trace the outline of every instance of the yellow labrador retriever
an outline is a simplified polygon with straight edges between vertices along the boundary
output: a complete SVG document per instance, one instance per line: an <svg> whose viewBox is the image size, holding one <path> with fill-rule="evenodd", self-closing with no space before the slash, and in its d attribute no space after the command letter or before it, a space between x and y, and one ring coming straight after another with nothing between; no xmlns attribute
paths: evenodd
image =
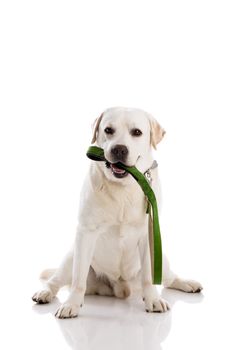
<svg viewBox="0 0 233 350"><path fill-rule="evenodd" d="M73 249L67 255L58 269L44 271L41 277L46 280L45 288L34 295L33 300L38 303L49 303L63 285L72 285L67 301L56 312L57 318L69 318L78 316L80 308L84 301L84 294L114 295L119 298L125 298L129 296L136 281L140 281L142 294L146 311L151 312L166 312L169 308L168 303L159 296L156 287L152 285L150 255L148 236L148 217L146 213L146 201L141 189L133 178L126 172L114 165L119 161L129 166L135 165L141 172L149 174L152 180L152 186L158 198L159 194L157 171L153 161L152 150L163 138L165 131L151 115L139 109L113 108L107 110L96 120L93 132L92 142L104 149L104 154L110 165L106 166L103 162L91 162L89 172L83 186L81 197L77 233ZM171 270L167 259L163 255L163 283L165 287L177 289L187 292L201 292L202 286L198 282L191 280L184 280L180 278Z"/></svg>

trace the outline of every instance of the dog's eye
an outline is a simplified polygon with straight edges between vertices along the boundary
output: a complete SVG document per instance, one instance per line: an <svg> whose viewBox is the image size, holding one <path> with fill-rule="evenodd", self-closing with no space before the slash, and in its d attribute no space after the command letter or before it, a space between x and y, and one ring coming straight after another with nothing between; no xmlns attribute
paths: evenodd
<svg viewBox="0 0 233 350"><path fill-rule="evenodd" d="M105 131L106 134L110 134L110 135L114 134L114 129L110 127L106 127L104 131Z"/></svg>
<svg viewBox="0 0 233 350"><path fill-rule="evenodd" d="M141 136L142 135L142 131L139 129L132 129L131 131L131 135L134 136Z"/></svg>

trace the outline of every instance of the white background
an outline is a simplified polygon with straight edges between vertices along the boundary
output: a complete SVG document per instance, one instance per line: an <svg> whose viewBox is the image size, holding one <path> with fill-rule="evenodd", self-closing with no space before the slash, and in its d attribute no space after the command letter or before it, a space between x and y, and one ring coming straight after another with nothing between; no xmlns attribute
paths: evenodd
<svg viewBox="0 0 233 350"><path fill-rule="evenodd" d="M232 204L233 192L232 141L233 95L233 10L232 1L221 0L171 1L102 0L96 1L21 1L1 0L0 7L0 196L1 339L4 349L22 348L85 349L180 349L231 348L232 298L232 241L233 225ZM198 279L205 286L202 296L163 291L164 295L173 305L172 311L164 315L147 315L140 300L121 301L103 298L88 298L79 320L57 321L53 316L59 300L48 306L32 307L31 296L39 286L38 275L43 268L56 266L72 242L75 231L80 188L89 164L85 152L91 141L91 123L106 108L113 106L139 107L152 113L168 132L154 156L158 160L163 190L163 208L161 219L164 249L169 257L174 270L182 276Z"/></svg>

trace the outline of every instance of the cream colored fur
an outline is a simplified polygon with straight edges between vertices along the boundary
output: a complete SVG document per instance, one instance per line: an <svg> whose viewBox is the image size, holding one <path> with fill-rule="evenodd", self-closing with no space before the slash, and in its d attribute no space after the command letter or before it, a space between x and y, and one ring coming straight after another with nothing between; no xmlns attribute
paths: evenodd
<svg viewBox="0 0 233 350"><path fill-rule="evenodd" d="M140 281L142 296L145 303L145 309L150 312L163 312L169 309L168 303L160 297L156 288L152 284L150 258L148 238L148 225L146 211L146 203L142 191L134 179L129 175L121 179L116 178L110 169L105 166L104 162L91 162L89 172L83 186L80 203L77 232L73 248L67 255L57 270L46 270L41 276L46 279L45 288L34 295L32 299L38 303L50 302L62 286L71 284L71 290L68 299L56 312L56 316L60 318L76 317L84 300L84 294L97 294L127 298L136 282ZM111 150L114 145L125 145L129 151L126 165L136 165L139 170L145 172L153 163L152 149L162 140L165 132L156 120L146 112L137 109L113 108L104 112L95 122L92 141L104 149L105 155L109 162L113 162ZM196 292L202 289L199 282L182 280L171 270L167 259L163 255L163 286L189 292ZM152 185L159 203L160 192L157 169L152 169ZM142 135L138 137L132 136L131 130L136 128L142 130ZM105 131L106 127L111 127L115 131L113 135L108 135Z"/></svg>

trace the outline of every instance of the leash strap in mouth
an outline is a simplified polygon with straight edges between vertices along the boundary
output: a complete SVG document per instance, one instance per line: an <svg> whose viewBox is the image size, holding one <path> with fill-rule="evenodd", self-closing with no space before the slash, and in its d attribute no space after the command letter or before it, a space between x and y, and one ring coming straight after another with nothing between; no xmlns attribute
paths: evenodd
<svg viewBox="0 0 233 350"><path fill-rule="evenodd" d="M134 166L130 167L125 165L121 163L116 163L117 167L126 171L136 180L150 203L152 208L152 230L153 234L152 237L149 237L151 255L153 283L156 284L161 284L162 278L162 246L158 213L156 197L152 189L145 176ZM103 161L108 162L105 158L104 154L104 150L96 146L90 146L86 154L89 159L96 161Z"/></svg>

